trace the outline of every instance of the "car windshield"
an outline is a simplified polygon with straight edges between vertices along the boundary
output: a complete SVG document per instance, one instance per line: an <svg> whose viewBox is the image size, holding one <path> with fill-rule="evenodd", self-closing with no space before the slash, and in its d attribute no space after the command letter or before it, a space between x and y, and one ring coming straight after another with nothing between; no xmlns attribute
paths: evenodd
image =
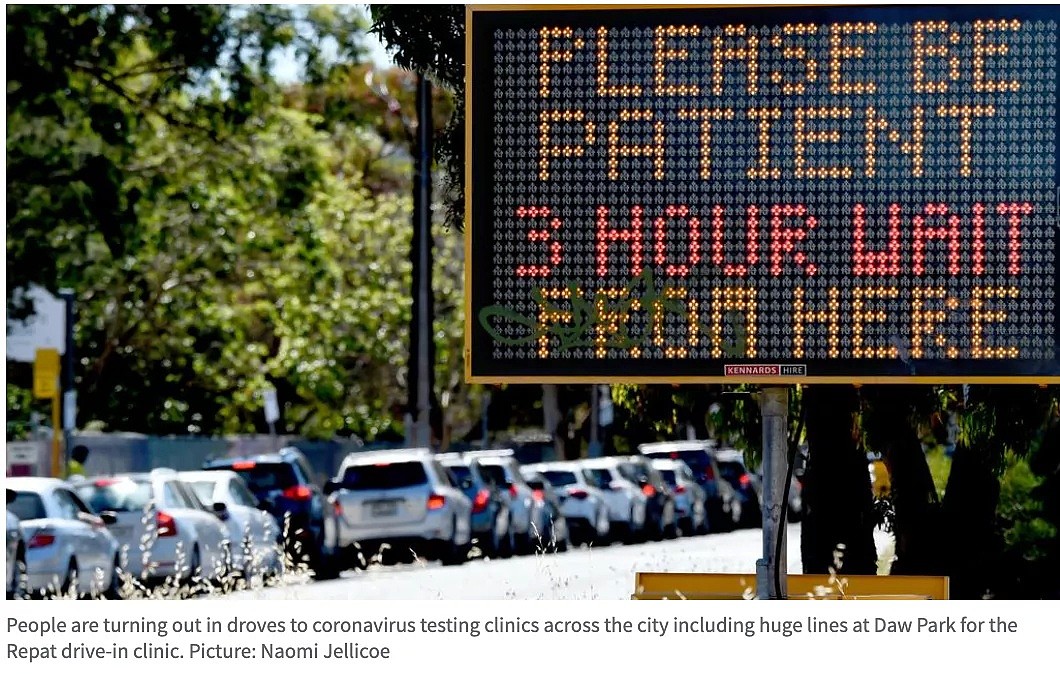
<svg viewBox="0 0 1060 674"><path fill-rule="evenodd" d="M677 482L675 471L666 469L663 469L659 471L666 483L671 486L676 486Z"/></svg>
<svg viewBox="0 0 1060 674"><path fill-rule="evenodd" d="M395 463L382 463L370 465L358 465L348 467L343 476L342 487L348 490L357 491L401 488L425 484L427 480L427 474L421 461Z"/></svg>
<svg viewBox="0 0 1060 674"><path fill-rule="evenodd" d="M541 474L555 487L560 487L574 485L578 483L577 477L575 473L571 471L557 470L545 471Z"/></svg>
<svg viewBox="0 0 1060 674"><path fill-rule="evenodd" d="M147 508L152 499L152 491L150 483L128 479L108 480L104 479L77 485L75 490L79 497L95 512L113 511L118 512L141 512Z"/></svg>
<svg viewBox="0 0 1060 674"><path fill-rule="evenodd" d="M201 502L205 504L209 503L211 504L215 502L214 496L216 483L209 481L195 481L191 482L187 482Z"/></svg>
<svg viewBox="0 0 1060 674"><path fill-rule="evenodd" d="M30 492L16 491L16 496L15 500L7 505L7 510L23 521L47 518L42 500L38 494Z"/></svg>
<svg viewBox="0 0 1060 674"><path fill-rule="evenodd" d="M298 480L292 467L285 463L255 463L250 466L242 466L237 463L232 466L224 468L233 470L242 476L253 493L260 498L272 492L285 490L298 484Z"/></svg>
<svg viewBox="0 0 1060 674"><path fill-rule="evenodd" d="M497 485L505 485L508 481L503 467L496 464L482 464L480 467L480 472L493 483Z"/></svg>

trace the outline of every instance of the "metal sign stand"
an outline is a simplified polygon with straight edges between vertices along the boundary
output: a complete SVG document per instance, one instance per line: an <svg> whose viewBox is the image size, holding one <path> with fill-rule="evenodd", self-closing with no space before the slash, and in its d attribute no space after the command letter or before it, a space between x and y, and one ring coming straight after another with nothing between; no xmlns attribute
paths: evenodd
<svg viewBox="0 0 1060 674"><path fill-rule="evenodd" d="M763 450L763 492L762 517L763 557L758 561L756 571L757 599L785 599L787 595L787 545L785 525L781 517L784 505L785 483L788 473L787 421L789 388L782 386L770 386L762 389L759 395L759 403L762 416Z"/></svg>

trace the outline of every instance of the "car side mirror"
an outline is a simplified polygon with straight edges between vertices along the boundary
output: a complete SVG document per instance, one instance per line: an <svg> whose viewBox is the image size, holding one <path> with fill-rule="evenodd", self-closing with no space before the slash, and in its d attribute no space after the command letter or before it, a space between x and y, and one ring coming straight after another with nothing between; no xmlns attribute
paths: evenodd
<svg viewBox="0 0 1060 674"><path fill-rule="evenodd" d="M6 489L6 503L9 505L13 503L17 498L17 494L14 490L10 489Z"/></svg>
<svg viewBox="0 0 1060 674"><path fill-rule="evenodd" d="M229 514L226 504L222 502L216 502L212 504L212 511L219 519L224 520L228 520Z"/></svg>
<svg viewBox="0 0 1060 674"><path fill-rule="evenodd" d="M105 525L112 525L117 523L118 519L116 513L112 511L105 511L99 514L99 516L102 521Z"/></svg>

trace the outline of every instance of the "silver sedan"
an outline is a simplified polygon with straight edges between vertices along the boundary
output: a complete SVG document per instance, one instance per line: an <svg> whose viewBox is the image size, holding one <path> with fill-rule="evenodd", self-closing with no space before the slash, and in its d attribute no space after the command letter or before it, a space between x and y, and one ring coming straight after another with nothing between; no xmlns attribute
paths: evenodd
<svg viewBox="0 0 1060 674"><path fill-rule="evenodd" d="M8 478L7 485L15 494L7 508L20 520L26 543L26 590L35 594L60 594L64 596L91 596L106 595L117 599L120 586L118 542L107 530L107 518L93 513L71 489L68 484L57 478Z"/></svg>
<svg viewBox="0 0 1060 674"><path fill-rule="evenodd" d="M227 526L232 569L248 580L277 574L283 567L283 554L280 541L280 528L275 518L263 508L239 474L233 471L212 470L180 472L179 477L194 490L200 501L210 506Z"/></svg>

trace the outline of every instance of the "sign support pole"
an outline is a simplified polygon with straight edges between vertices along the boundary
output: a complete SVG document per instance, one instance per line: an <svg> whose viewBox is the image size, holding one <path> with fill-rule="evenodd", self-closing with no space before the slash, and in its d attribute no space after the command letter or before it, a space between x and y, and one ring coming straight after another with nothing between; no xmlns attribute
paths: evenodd
<svg viewBox="0 0 1060 674"><path fill-rule="evenodd" d="M67 472L63 460L63 452L60 441L62 430L61 431L60 397L57 392L51 397L52 407L52 476L61 479L67 477Z"/></svg>
<svg viewBox="0 0 1060 674"><path fill-rule="evenodd" d="M757 563L757 598L762 599L785 599L787 595L787 547L785 523L781 518L787 473L788 453L787 438L788 388L783 386L770 386L762 389L759 395L763 433L763 496L762 513L763 557Z"/></svg>

